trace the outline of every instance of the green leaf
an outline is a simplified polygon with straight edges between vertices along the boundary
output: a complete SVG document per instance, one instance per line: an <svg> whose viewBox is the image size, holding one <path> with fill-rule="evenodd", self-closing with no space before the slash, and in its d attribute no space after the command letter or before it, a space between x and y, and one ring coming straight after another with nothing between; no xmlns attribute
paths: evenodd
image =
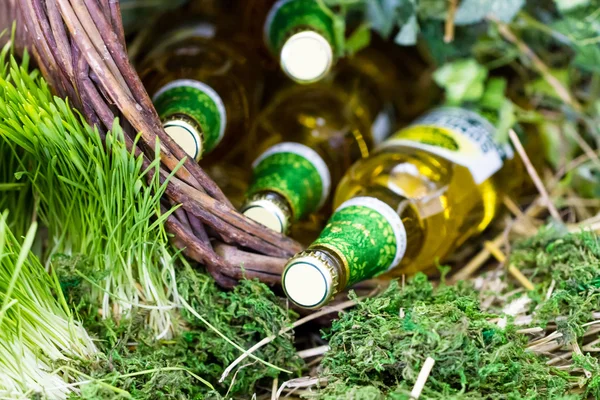
<svg viewBox="0 0 600 400"><path fill-rule="evenodd" d="M562 123L562 126L556 123L543 121L537 125L540 133L546 161L554 168L556 168L565 160L571 160L579 149L578 145L574 138L568 133L575 127L569 122Z"/></svg>
<svg viewBox="0 0 600 400"><path fill-rule="evenodd" d="M340 13L337 13L331 10L329 5L323 0L316 0L320 7L331 19L333 24L334 42L337 44L336 49L336 56L342 57L346 51L345 34L346 29L345 16Z"/></svg>
<svg viewBox="0 0 600 400"><path fill-rule="evenodd" d="M503 102L498 114L498 120L496 124L497 131L496 132L496 140L500 143L509 143L509 137L508 132L513 128L517 121L515 110L515 106L510 100L506 99Z"/></svg>
<svg viewBox="0 0 600 400"><path fill-rule="evenodd" d="M523 7L525 4L525 0L461 0L454 16L454 21L456 26L475 24L481 22L488 16L492 16L497 19L504 22L510 22ZM423 19L431 19L444 20L447 18L448 6L448 0L421 0L419 3L419 16Z"/></svg>
<svg viewBox="0 0 600 400"><path fill-rule="evenodd" d="M444 20L446 17L448 2L447 0L420 0L418 3L418 14L421 19L433 19Z"/></svg>
<svg viewBox="0 0 600 400"><path fill-rule="evenodd" d="M581 69L591 72L600 72L600 13L594 11L594 7L578 9L576 13L572 13L568 16L557 21L553 24L554 29L564 35L570 40L572 48L575 52L574 64Z"/></svg>
<svg viewBox="0 0 600 400"><path fill-rule="evenodd" d="M596 198L600 197L600 167L594 161L590 161L575 169L570 175L570 183L572 188L581 196L585 198Z"/></svg>
<svg viewBox="0 0 600 400"><path fill-rule="evenodd" d="M361 24L352 34L346 41L345 46L346 53L353 54L368 46L370 42L371 38L371 32L369 24Z"/></svg>
<svg viewBox="0 0 600 400"><path fill-rule="evenodd" d="M525 4L525 0L463 0L457 8L454 20L456 25L469 25L483 21L488 16L492 16L497 19L504 22L511 22L512 20Z"/></svg>
<svg viewBox="0 0 600 400"><path fill-rule="evenodd" d="M438 85L446 90L446 102L451 105L458 105L463 102L468 101L475 101L480 99L484 92L484 84L488 71L474 59L465 59L446 64L434 72L434 80Z"/></svg>
<svg viewBox="0 0 600 400"><path fill-rule="evenodd" d="M597 43L596 45L576 46L576 56L573 61L576 66L586 71L596 73L600 73L600 48Z"/></svg>
<svg viewBox="0 0 600 400"><path fill-rule="evenodd" d="M526 84L525 88L528 94L542 95L559 100L562 100L557 94L553 86L548 83L548 81L543 78L538 78ZM550 71L551 73L563 86L568 87L570 86L569 72L565 69L556 69Z"/></svg>
<svg viewBox="0 0 600 400"><path fill-rule="evenodd" d="M481 106L489 109L493 109L497 110L501 108L506 100L505 91L507 86L507 82L505 78L495 77L489 79L487 84L483 95L480 102Z"/></svg>
<svg viewBox="0 0 600 400"><path fill-rule="evenodd" d="M365 10L366 16L372 28L385 38L389 37L396 26L402 26L409 24L416 27L416 0L370 0L365 2Z"/></svg>
<svg viewBox="0 0 600 400"><path fill-rule="evenodd" d="M444 42L444 29L443 22L434 20L424 20L420 19L420 35L426 44L429 55L437 65L460 58L472 57L471 50L482 33L475 27L458 27L455 32L455 37L453 41L449 43Z"/></svg>
<svg viewBox="0 0 600 400"><path fill-rule="evenodd" d="M591 0L554 0L555 3L560 12L568 12L574 9L585 6L589 5L591 2Z"/></svg>
<svg viewBox="0 0 600 400"><path fill-rule="evenodd" d="M403 25L400 31L396 36L394 40L398 45L408 46L415 45L417 41L417 36L419 31L419 27L416 16L414 14L408 21L407 23Z"/></svg>
<svg viewBox="0 0 600 400"><path fill-rule="evenodd" d="M397 22L396 8L400 5L401 0L373 0L366 2L366 12L367 18L374 30L379 33L385 38L389 37Z"/></svg>

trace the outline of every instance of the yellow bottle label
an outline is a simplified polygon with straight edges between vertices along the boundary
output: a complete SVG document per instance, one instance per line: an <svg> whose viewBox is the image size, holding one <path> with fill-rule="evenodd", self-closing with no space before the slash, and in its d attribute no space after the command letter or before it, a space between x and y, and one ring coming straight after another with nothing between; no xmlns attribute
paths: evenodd
<svg viewBox="0 0 600 400"><path fill-rule="evenodd" d="M502 167L505 159L513 157L512 149L507 145L501 145L495 141L495 128L489 121L474 112L458 108L441 108L433 111L420 118L407 128L398 132L382 145L383 147L398 146L419 149L439 156L469 169L475 182L479 184L488 179Z"/></svg>

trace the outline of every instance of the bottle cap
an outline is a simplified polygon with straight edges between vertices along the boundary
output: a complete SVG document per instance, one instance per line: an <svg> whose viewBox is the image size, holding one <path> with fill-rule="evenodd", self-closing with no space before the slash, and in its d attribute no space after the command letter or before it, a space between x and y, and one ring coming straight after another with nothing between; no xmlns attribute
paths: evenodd
<svg viewBox="0 0 600 400"><path fill-rule="evenodd" d="M242 214L274 231L281 233L286 233L290 223L290 215L286 212L284 207L272 199L260 196L250 200L242 207Z"/></svg>
<svg viewBox="0 0 600 400"><path fill-rule="evenodd" d="M282 286L287 296L292 302L301 307L309 309L314 309L319 308L329 302L337 290L337 285L338 277L330 263L322 257L312 252L309 251L300 253L291 259L286 266L282 278Z"/></svg>
<svg viewBox="0 0 600 400"><path fill-rule="evenodd" d="M219 95L213 88L202 82L191 79L175 79L162 87L153 95L153 101L157 112L163 122L163 126L169 135L191 156L198 160L202 157L203 153L207 153L213 150L221 141L225 133L227 122L227 115L224 103Z"/></svg>
<svg viewBox="0 0 600 400"><path fill-rule="evenodd" d="M197 162L202 154L202 147L203 143L202 134L193 124L186 120L182 119L171 119L164 122L163 127L166 133L191 157Z"/></svg>
<svg viewBox="0 0 600 400"><path fill-rule="evenodd" d="M321 35L313 31L302 31L291 36L285 43L282 48L280 56L282 68L287 75L294 80L300 83L308 83L316 81L325 76L331 68L333 61L333 51L329 42Z"/></svg>

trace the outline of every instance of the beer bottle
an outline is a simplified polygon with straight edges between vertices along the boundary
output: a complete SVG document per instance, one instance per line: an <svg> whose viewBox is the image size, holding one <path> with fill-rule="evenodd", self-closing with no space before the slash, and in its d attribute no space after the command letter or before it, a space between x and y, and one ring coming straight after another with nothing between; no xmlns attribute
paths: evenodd
<svg viewBox="0 0 600 400"><path fill-rule="evenodd" d="M510 146L498 144L495 140L495 127L475 112L459 108L441 108L430 112L383 143L369 158L360 160L350 168L338 186L334 201L335 211L318 239L288 262L282 277L283 287L290 300L304 308L317 308L325 304L337 293L357 282L390 272L395 275L415 273L431 267L438 259L442 260L467 239L485 229L496 215L505 183L526 174L523 164L514 157Z"/></svg>

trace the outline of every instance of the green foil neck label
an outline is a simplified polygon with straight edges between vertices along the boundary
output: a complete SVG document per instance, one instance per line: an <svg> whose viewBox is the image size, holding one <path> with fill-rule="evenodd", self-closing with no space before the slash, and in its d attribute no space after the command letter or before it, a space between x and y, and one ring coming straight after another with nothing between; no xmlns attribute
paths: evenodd
<svg viewBox="0 0 600 400"><path fill-rule="evenodd" d="M225 131L227 118L224 103L216 91L209 86L199 81L188 79L180 79L171 82L157 91L153 98L154 104L161 120L166 122L178 115L183 115L195 121L202 128L202 137L196 150L197 158L213 150L221 141ZM195 152L186 150L190 155Z"/></svg>
<svg viewBox="0 0 600 400"><path fill-rule="evenodd" d="M488 179L502 167L505 159L514 157L510 145L502 146L495 141L496 128L487 120L475 112L461 108L449 107L442 107L430 112L416 121L410 126L400 131L382 144L383 147L394 146L399 146L418 149L437 155L469 169L474 180L478 185Z"/></svg>
<svg viewBox="0 0 600 400"><path fill-rule="evenodd" d="M335 41L334 24L332 18L324 11L316 0L280 0L274 4L269 13L264 28L264 38L268 48L275 54L278 55L287 39L293 34L305 30L311 30L320 34L330 43L333 48L336 48Z"/></svg>
<svg viewBox="0 0 600 400"><path fill-rule="evenodd" d="M338 255L342 257L347 269L348 280L347 286L378 275L385 272L399 264L405 254L407 242L406 231L398 213L387 204L373 197L355 197L343 203L333 214L319 237L310 247L321 246L335 250Z"/></svg>
<svg viewBox="0 0 600 400"><path fill-rule="evenodd" d="M248 192L248 197L261 192L274 192L284 197L292 208L292 219L299 220L320 209L329 195L331 183L330 172L326 164L317 152L303 144L291 142L283 142L268 149L253 162L253 176Z"/></svg>

